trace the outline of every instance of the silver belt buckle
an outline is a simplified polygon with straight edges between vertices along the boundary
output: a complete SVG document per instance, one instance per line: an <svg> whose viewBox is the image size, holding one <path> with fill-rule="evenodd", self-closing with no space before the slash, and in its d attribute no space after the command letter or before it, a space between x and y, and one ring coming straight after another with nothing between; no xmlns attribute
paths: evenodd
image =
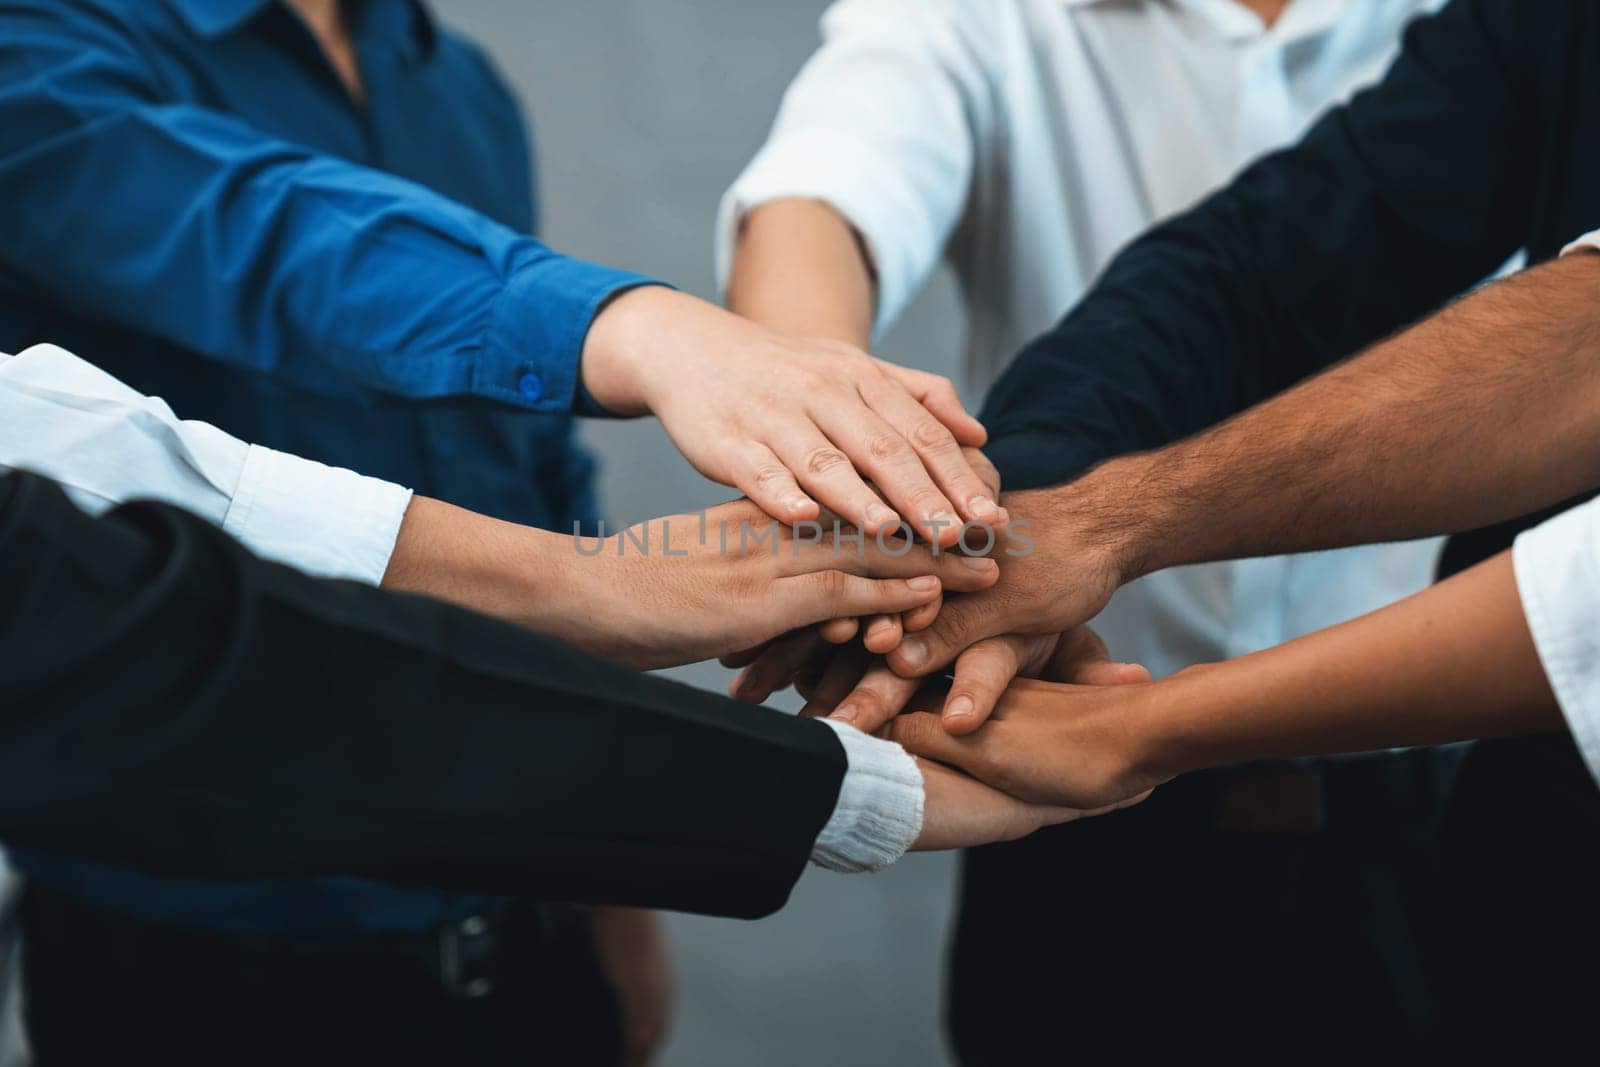
<svg viewBox="0 0 1600 1067"><path fill-rule="evenodd" d="M474 915L439 929L438 944L441 980L447 993L455 997L474 999L485 997L495 991L488 964L492 957L491 926L484 916Z"/></svg>

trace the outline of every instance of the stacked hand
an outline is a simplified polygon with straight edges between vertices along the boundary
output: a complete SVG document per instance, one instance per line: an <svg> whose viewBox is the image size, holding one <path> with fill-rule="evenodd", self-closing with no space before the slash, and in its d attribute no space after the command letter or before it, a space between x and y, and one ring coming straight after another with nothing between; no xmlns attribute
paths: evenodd
<svg viewBox="0 0 1600 1067"><path fill-rule="evenodd" d="M999 512L994 494L962 452L962 445L982 445L985 430L964 410L949 380L878 360L851 345L782 335L688 296L656 287L624 293L597 317L584 344L582 382L601 405L617 414L655 414L685 457L707 477L739 489L775 518L790 523L817 518L824 507L872 535L904 520L922 537L942 545L954 543L964 520L995 522Z"/></svg>
<svg viewBox="0 0 1600 1067"><path fill-rule="evenodd" d="M758 702L792 683L808 699L802 715L825 715L895 739L915 754L959 770L1015 799L1092 814L1139 801L1161 778L1134 762L1126 710L1149 682L1149 673L1137 665L1112 662L1102 641L1081 622L1097 613L1132 569L1115 537L1084 537L1090 518L1060 507L1058 494L1018 493L1004 498L1014 524L1026 523L1033 551L1000 555L1000 580L980 591L950 598L926 628L908 626L903 639L880 656L862 640L836 646L816 629L789 634L762 649L724 658L726 665L746 667L731 689L741 699ZM949 665L953 679L931 684L924 677Z"/></svg>

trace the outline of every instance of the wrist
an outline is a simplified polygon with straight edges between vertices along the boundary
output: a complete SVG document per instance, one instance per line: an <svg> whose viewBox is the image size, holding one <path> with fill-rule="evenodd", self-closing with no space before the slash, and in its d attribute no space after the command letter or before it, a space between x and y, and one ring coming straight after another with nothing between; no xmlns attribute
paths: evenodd
<svg viewBox="0 0 1600 1067"><path fill-rule="evenodd" d="M682 374L682 368L664 348L666 339L692 342L692 338L679 338L693 327L689 314L707 304L663 286L646 286L622 292L598 313L586 337L580 364L581 382L594 401L611 413L626 416L638 416L658 410L657 387L652 371Z"/></svg>
<svg viewBox="0 0 1600 1067"><path fill-rule="evenodd" d="M1227 671L1227 663L1207 663L1189 667L1144 687L1128 720L1130 730L1128 748L1130 767L1140 776L1163 781L1182 774L1248 760L1248 753L1227 751L1229 736L1223 727L1230 713L1219 675Z"/></svg>
<svg viewBox="0 0 1600 1067"><path fill-rule="evenodd" d="M428 595L541 632L561 633L569 618L583 611L583 594L563 563L563 550L571 551L563 535L493 519L433 499L417 496L407 510L382 585L387 588Z"/></svg>
<svg viewBox="0 0 1600 1067"><path fill-rule="evenodd" d="M1057 505L1064 531L1078 553L1092 546L1119 586L1157 570L1182 561L1170 557L1170 546L1182 540L1176 525L1182 517L1167 506L1168 498L1152 484L1152 462L1149 454L1133 454L1104 462L1061 489Z"/></svg>

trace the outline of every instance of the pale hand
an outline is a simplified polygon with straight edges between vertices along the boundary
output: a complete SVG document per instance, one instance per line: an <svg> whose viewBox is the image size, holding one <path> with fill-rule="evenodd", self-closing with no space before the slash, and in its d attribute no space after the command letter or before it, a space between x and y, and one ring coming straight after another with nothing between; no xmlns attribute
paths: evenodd
<svg viewBox="0 0 1600 1067"><path fill-rule="evenodd" d="M705 476L739 489L778 520L791 523L818 517L823 507L872 534L906 520L919 535L946 545L956 541L962 521L994 522L1000 513L994 496L960 448L983 444L984 428L964 410L949 380L885 362L842 342L789 337L698 300L657 286L624 293L599 313L584 345L582 380L598 403L617 414L655 414L685 457Z"/></svg>

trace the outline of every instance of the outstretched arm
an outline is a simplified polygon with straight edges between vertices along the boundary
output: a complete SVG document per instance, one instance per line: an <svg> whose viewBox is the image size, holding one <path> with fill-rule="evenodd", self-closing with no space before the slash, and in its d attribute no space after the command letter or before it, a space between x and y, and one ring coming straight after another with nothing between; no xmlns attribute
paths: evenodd
<svg viewBox="0 0 1600 1067"><path fill-rule="evenodd" d="M1111 456L1162 445L1204 429L1420 318L1498 268L1527 238L1536 203L1535 180L1543 126L1566 114L1559 43L1585 14L1569 4L1531 7L1508 0L1458 0L1408 29L1403 50L1382 82L1320 120L1297 145L1265 157L1191 211L1158 226L1119 253L1085 299L1055 328L1024 349L991 392L981 413L993 439L988 450L1010 489L1056 484Z"/></svg>
<svg viewBox="0 0 1600 1067"><path fill-rule="evenodd" d="M316 580L254 557L211 525L169 506L143 502L91 519L51 483L32 474L0 475L0 829L8 843L131 864L162 874L229 878L350 874L396 882L747 916L777 908L808 858L844 870L876 869L911 848L952 848L1012 837L1080 813L1027 805L936 767L923 774L899 747L848 728L731 711L726 700L592 657L561 643L421 597L397 596L350 582Z"/></svg>
<svg viewBox="0 0 1600 1067"><path fill-rule="evenodd" d="M1351 752L1560 730L1564 721L1548 677L1551 627L1536 644L1523 605L1533 606L1507 552L1406 600L1348 623L1240 659L1188 669L1159 682L1099 688L1019 680L1002 698L989 723L963 738L949 735L933 713L900 716L890 734L913 752L954 765L999 788L1042 802L1100 805L1136 795L1183 772L1253 760ZM1565 707L1576 730L1585 722L1592 740L1598 709L1590 698ZM1600 584L1582 590L1591 632Z"/></svg>
<svg viewBox="0 0 1600 1067"><path fill-rule="evenodd" d="M1095 614L1118 585L1149 571L1189 563L1469 530L1545 508L1600 483L1600 254L1581 250L1470 294L1431 319L1206 433L1157 451L1117 458L1060 489L1015 494L1005 500L1014 517L1033 521L1037 548L1026 558L1003 560L1001 581L991 590L947 605L928 632L910 637L890 657L897 671L924 674L979 638L1008 630L1035 633L1063 629Z"/></svg>

